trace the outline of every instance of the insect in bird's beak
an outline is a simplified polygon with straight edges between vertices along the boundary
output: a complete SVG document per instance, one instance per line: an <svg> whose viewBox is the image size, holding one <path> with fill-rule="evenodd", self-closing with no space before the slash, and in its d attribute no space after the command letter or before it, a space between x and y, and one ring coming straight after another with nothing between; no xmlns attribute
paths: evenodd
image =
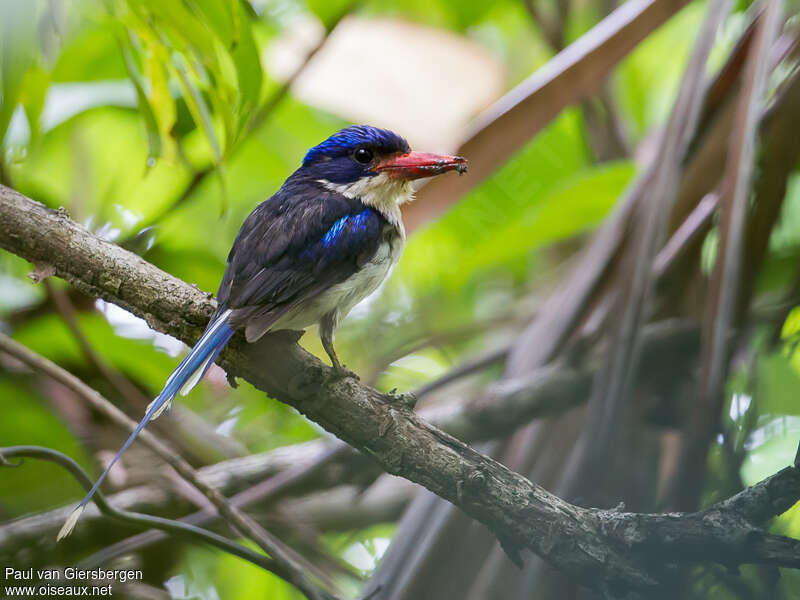
<svg viewBox="0 0 800 600"><path fill-rule="evenodd" d="M457 171L460 175L467 171L467 160L459 156L438 155L420 152L407 152L409 153L390 156L376 165L373 169L380 173L385 173L392 178L411 180L438 175L450 171Z"/></svg>

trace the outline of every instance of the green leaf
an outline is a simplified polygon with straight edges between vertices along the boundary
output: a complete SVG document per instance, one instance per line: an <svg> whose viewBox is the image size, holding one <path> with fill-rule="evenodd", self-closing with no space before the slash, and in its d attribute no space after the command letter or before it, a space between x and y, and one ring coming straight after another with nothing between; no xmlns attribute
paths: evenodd
<svg viewBox="0 0 800 600"><path fill-rule="evenodd" d="M352 0L307 0L308 8L319 18L322 23L330 23L341 14L348 6L353 4Z"/></svg>
<svg viewBox="0 0 800 600"><path fill-rule="evenodd" d="M49 85L49 74L42 68L38 66L32 66L26 73L20 96L20 100L25 111L31 134L31 143L37 143L40 131L40 118L44 105L45 99Z"/></svg>
<svg viewBox="0 0 800 600"><path fill-rule="evenodd" d="M3 142L13 113L20 101L20 96L27 70L36 59L39 53L36 41L36 16L38 2L31 0L4 0L0 5L0 95L0 145Z"/></svg>
<svg viewBox="0 0 800 600"><path fill-rule="evenodd" d="M193 547L187 550L179 571L185 592L182 597L186 600L220 598L227 600L252 600L254 590L258 590L259 595L270 600L303 600L303 595L290 585L271 573L231 555L218 552L213 552L203 548ZM237 540L250 548L258 550L249 540ZM213 590L210 595L207 590Z"/></svg>
<svg viewBox="0 0 800 600"><path fill-rule="evenodd" d="M227 49L233 49L239 42L240 28L238 2L229 0L190 0L189 5L197 19L212 30Z"/></svg>
<svg viewBox="0 0 800 600"><path fill-rule="evenodd" d="M797 348L797 336L791 342L786 345L784 352L776 352L763 357L759 361L758 394L757 398L759 413L771 415L800 415L800 403L797 399L796 389L800 389L800 353Z"/></svg>
<svg viewBox="0 0 800 600"><path fill-rule="evenodd" d="M118 39L113 27L101 24L97 26L82 29L68 39L57 58L51 74L52 82L77 82L122 79L128 75L122 56L119 51Z"/></svg>
<svg viewBox="0 0 800 600"><path fill-rule="evenodd" d="M786 193L782 207L780 219L770 238L770 252L796 252L800 245L800 173L794 173L788 178Z"/></svg>
<svg viewBox="0 0 800 600"><path fill-rule="evenodd" d="M156 349L149 340L130 339L116 334L114 330L104 317L95 313L83 313L79 315L78 325L90 344L108 364L153 393L161 389L164 380L176 365L176 359ZM48 314L26 323L14 333L14 339L56 363L66 367L79 365L83 368L87 367L86 361L74 336L58 314Z"/></svg>
<svg viewBox="0 0 800 600"><path fill-rule="evenodd" d="M741 467L741 475L745 485L752 485L779 471L783 468L792 464L796 453L800 436L800 417L780 417L767 422L751 434L751 449Z"/></svg>
<svg viewBox="0 0 800 600"><path fill-rule="evenodd" d="M248 117L254 109L259 101L263 79L263 71L258 50L249 20L243 12L240 3L236 2L236 12L239 16L238 40L231 53L236 68L238 85L240 99L238 108L240 124L237 134L241 132L248 122Z"/></svg>
<svg viewBox="0 0 800 600"><path fill-rule="evenodd" d="M217 53L221 43L208 25L198 18L199 12L192 13L182 2L164 2L160 0L143 0L134 2L130 1L126 4L129 9L125 23L137 36L144 49L164 58L164 63L181 87L183 97L195 123L205 134L218 164L222 160L223 153L212 115L203 92L203 85L209 89L208 99L216 108L217 115L225 124L225 132L231 131L230 119L231 93L222 73Z"/></svg>
<svg viewBox="0 0 800 600"><path fill-rule="evenodd" d="M86 454L49 404L42 401L41 393L31 387L32 381L5 377L0 379L0 397L3 403L3 417L0 421L0 439L3 445L41 445L60 451L75 459L85 467L89 464ZM28 459L18 468L1 468L0 473L0 496L4 510L16 515L54 508L82 495L82 489L74 479L59 467L40 461Z"/></svg>
<svg viewBox="0 0 800 600"><path fill-rule="evenodd" d="M145 83L136 65L132 55L129 42L125 39L122 39L120 46L129 77L135 87L138 103L138 108L144 119L147 136L149 152L148 153L148 165L151 166L150 161L160 157L162 148L161 139L161 134L158 121L145 91Z"/></svg>
<svg viewBox="0 0 800 600"><path fill-rule="evenodd" d="M559 187L506 226L500 229L489 239L475 249L471 260L466 260L462 267L465 271L507 263L540 247L577 235L593 228L603 220L633 177L635 169L631 161L586 168L566 181Z"/></svg>
<svg viewBox="0 0 800 600"><path fill-rule="evenodd" d="M188 177L186 167L179 165L159 164L147 173L145 167L148 154L148 147L141 116L138 112L128 109L102 107L90 109L73 117L42 135L41 144L29 149L26 159L15 165L11 171L15 185L19 191L53 207L64 206L74 218L95 228L106 225L124 232L135 225L136 217L147 212L158 212L170 199L171 190L180 186ZM140 188L147 191L148 195L139 195ZM144 185L148 181L154 185Z"/></svg>
<svg viewBox="0 0 800 600"><path fill-rule="evenodd" d="M187 106L195 122L204 132L212 150L217 164L222 160L222 150L219 142L210 111L201 92L195 84L195 80L190 75L185 59L179 55L174 55L171 64L183 89Z"/></svg>
<svg viewBox="0 0 800 600"><path fill-rule="evenodd" d="M397 274L419 294L432 290L445 288L455 294L479 272L500 259L507 262L497 266L506 269L513 260L518 273L526 266L525 261L531 249L553 239L547 233L547 222L543 221L537 226L536 216L553 192L570 183L587 165L578 111L571 109L561 115L505 165L458 203L441 219L413 235L397 268ZM543 236L541 242L535 238L528 238L524 228L539 227L538 234ZM608 199L600 198L597 205L608 206ZM516 233L516 237L508 238L509 233Z"/></svg>
<svg viewBox="0 0 800 600"><path fill-rule="evenodd" d="M0 314L17 310L30 306L43 299L44 295L44 288L33 283L27 276L33 270L33 266L27 261L8 252L0 252L0 302Z"/></svg>
<svg viewBox="0 0 800 600"><path fill-rule="evenodd" d="M162 48L153 48L144 58L144 67L146 76L150 86L150 92L148 100L149 107L157 124L159 134L165 157L169 160L174 160L176 153L176 142L174 138L174 131L177 120L177 109L176 104L169 89L167 69L165 67L168 58Z"/></svg>

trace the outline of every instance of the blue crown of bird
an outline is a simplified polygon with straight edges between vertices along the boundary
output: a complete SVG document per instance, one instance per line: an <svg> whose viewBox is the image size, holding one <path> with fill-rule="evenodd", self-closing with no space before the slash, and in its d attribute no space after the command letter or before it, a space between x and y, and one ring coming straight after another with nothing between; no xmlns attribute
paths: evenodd
<svg viewBox="0 0 800 600"><path fill-rule="evenodd" d="M399 257L406 239L399 206L413 198L412 181L453 171L464 174L468 162L462 157L413 152L404 138L388 130L360 125L347 127L309 150L300 166L271 197L257 206L244 222L232 246L217 295L218 307L203 335L168 378L161 393L148 405L145 415L63 526L57 537L58 541L70 533L106 475L148 422L167 410L176 394L186 395L199 381L236 331L243 331L248 342L254 342L268 332L284 329L299 330L318 323L320 338L334 369L344 376L350 373L340 364L333 345L334 333L341 319L360 301L377 289Z"/></svg>

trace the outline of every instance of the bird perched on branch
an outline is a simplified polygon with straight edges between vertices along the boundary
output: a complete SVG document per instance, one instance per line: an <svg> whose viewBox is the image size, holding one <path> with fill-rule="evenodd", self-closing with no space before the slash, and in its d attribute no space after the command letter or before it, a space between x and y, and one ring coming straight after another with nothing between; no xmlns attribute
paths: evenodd
<svg viewBox="0 0 800 600"><path fill-rule="evenodd" d="M237 329L243 331L248 342L255 342L267 332L284 329L298 330L317 323L324 348L337 372L349 374L339 361L333 346L334 332L340 320L359 302L378 287L400 256L406 238L399 207L413 196L411 181L452 171L466 172L465 158L412 152L406 140L391 131L368 126L352 126L341 130L307 152L302 164L272 197L257 206L244 222L233 245L217 295L218 307L202 337L168 378L163 389L146 410L146 414L59 532L58 540L68 535L108 472L149 421L164 412L178 393L187 394L199 381Z"/></svg>

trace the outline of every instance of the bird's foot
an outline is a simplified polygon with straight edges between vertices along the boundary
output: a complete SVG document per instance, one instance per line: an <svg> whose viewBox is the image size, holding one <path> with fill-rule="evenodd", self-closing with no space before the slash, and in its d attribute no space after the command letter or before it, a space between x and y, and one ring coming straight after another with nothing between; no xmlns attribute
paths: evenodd
<svg viewBox="0 0 800 600"><path fill-rule="evenodd" d="M393 404L402 405L412 410L416 407L417 400L416 396L411 392L397 393L397 388L395 388L383 395L385 400L389 403Z"/></svg>
<svg viewBox="0 0 800 600"><path fill-rule="evenodd" d="M354 372L346 368L339 360L334 348L332 334L329 330L326 334L321 335L322 344L331 361L334 379L335 380L350 378L360 381L360 377Z"/></svg>
<svg viewBox="0 0 800 600"><path fill-rule="evenodd" d="M352 378L360 382L360 378L358 374L341 364L337 362L338 363L333 364L332 368L334 380L349 378Z"/></svg>

